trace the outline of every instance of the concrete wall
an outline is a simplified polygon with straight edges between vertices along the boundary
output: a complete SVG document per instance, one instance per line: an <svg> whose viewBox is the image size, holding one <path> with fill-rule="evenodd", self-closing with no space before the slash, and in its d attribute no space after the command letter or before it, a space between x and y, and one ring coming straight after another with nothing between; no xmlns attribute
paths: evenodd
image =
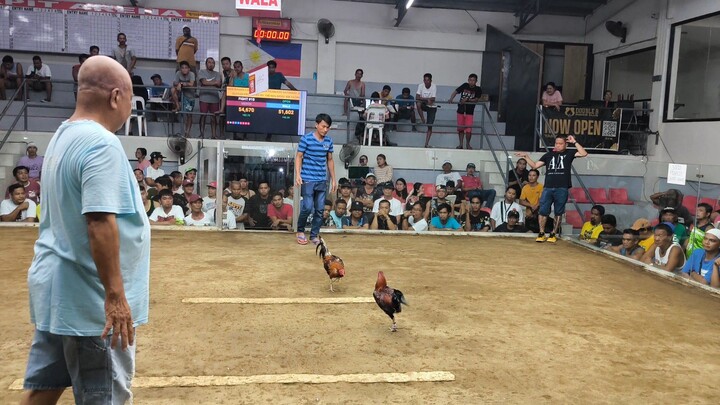
<svg viewBox="0 0 720 405"><path fill-rule="evenodd" d="M671 25L707 14L720 11L720 2L701 0L614 0L589 19L586 41L594 44L594 61L593 92L594 99L601 97L605 62L605 57L651 46L656 46L656 55L653 74L662 76L662 81L653 83L651 108L655 111L651 114L650 128L660 132L660 144L649 144L651 160L662 163L657 168L657 176L663 176L667 169L667 162L707 165L711 165L718 161L714 152L720 148L720 139L716 135L720 130L720 122L663 122L664 102L666 92L667 72L670 44L670 35ZM628 25L628 38L626 44L620 44L618 39L610 35L604 28L604 20L619 20ZM718 85L711 83L705 83L701 77L697 79L706 86ZM694 174L689 170L689 178L694 180Z"/></svg>

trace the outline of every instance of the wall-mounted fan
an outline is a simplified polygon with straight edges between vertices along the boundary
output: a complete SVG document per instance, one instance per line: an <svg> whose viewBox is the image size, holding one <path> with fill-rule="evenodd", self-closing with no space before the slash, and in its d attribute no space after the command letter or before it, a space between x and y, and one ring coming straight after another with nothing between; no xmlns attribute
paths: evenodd
<svg viewBox="0 0 720 405"><path fill-rule="evenodd" d="M328 44L331 37L333 37L335 33L335 29L333 23L327 19L322 19L318 20L317 27L319 32L323 35L325 39L325 43Z"/></svg>
<svg viewBox="0 0 720 405"><path fill-rule="evenodd" d="M627 34L627 27L624 26L622 22L618 21L607 21L605 24L607 31L612 35L616 37L621 38L621 43L625 43Z"/></svg>

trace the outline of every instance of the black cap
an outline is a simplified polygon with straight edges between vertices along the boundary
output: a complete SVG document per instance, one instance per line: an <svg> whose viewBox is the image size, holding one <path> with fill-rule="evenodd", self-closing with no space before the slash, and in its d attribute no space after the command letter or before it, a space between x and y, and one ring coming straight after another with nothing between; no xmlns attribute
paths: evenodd
<svg viewBox="0 0 720 405"><path fill-rule="evenodd" d="M436 188L436 190L445 190L446 192L447 188L446 185L437 185Z"/></svg>
<svg viewBox="0 0 720 405"><path fill-rule="evenodd" d="M393 189L394 187L393 183L391 182L384 182L382 185L383 188L388 188Z"/></svg>
<svg viewBox="0 0 720 405"><path fill-rule="evenodd" d="M165 158L167 157L163 156L161 152L155 151L156 152L152 152L150 156L151 159Z"/></svg>
<svg viewBox="0 0 720 405"><path fill-rule="evenodd" d="M152 80L157 77L159 79L161 79L161 76L160 75L156 73L157 74L153 74L151 77L151 81Z"/></svg>
<svg viewBox="0 0 720 405"><path fill-rule="evenodd" d="M475 169L476 167L474 163L468 163L466 167L467 168L471 168Z"/></svg>
<svg viewBox="0 0 720 405"><path fill-rule="evenodd" d="M340 181L339 183L339 187L342 188L351 188L352 186L352 184L348 181Z"/></svg>
<svg viewBox="0 0 720 405"><path fill-rule="evenodd" d="M514 217L519 219L520 216L518 211L514 209L512 209L507 213L507 217Z"/></svg>
<svg viewBox="0 0 720 405"><path fill-rule="evenodd" d="M351 206L350 211L354 211L358 210L362 211L364 208L363 204L359 201L353 201L352 205Z"/></svg>

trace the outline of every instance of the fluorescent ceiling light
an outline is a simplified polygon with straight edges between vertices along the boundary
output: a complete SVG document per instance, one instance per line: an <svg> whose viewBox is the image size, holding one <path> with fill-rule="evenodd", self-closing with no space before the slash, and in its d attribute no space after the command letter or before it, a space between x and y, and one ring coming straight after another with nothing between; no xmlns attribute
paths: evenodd
<svg viewBox="0 0 720 405"><path fill-rule="evenodd" d="M415 0L408 0L406 4L406 9L409 9L412 5L414 1Z"/></svg>

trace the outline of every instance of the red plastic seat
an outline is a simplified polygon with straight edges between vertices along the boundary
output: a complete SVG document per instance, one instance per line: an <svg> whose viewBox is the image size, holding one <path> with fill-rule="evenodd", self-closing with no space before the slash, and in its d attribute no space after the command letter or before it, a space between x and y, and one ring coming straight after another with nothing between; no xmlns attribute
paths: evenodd
<svg viewBox="0 0 720 405"><path fill-rule="evenodd" d="M436 195L436 185L434 184L423 184L423 193L425 197L435 197Z"/></svg>
<svg viewBox="0 0 720 405"><path fill-rule="evenodd" d="M686 208L687 208L690 213L694 213L695 212L698 201L697 197L695 196L688 195L683 197L682 205ZM664 208L665 207L660 207L660 209Z"/></svg>
<svg viewBox="0 0 720 405"><path fill-rule="evenodd" d="M574 200L578 203L590 203L590 201L587 197L585 191L581 188L574 187L569 189L570 193L570 199Z"/></svg>
<svg viewBox="0 0 720 405"><path fill-rule="evenodd" d="M591 220L591 214L592 216L591 210L587 210L589 211L584 211L584 218L585 222L587 222Z"/></svg>
<svg viewBox="0 0 720 405"><path fill-rule="evenodd" d="M578 212L574 210L569 210L565 212L565 219L566 223L570 224L574 228L578 228L576 229L582 228L583 224L583 221Z"/></svg>
<svg viewBox="0 0 720 405"><path fill-rule="evenodd" d="M609 197L610 201L614 204L629 205L635 204L629 198L627 189L623 188L609 188Z"/></svg>
<svg viewBox="0 0 720 405"><path fill-rule="evenodd" d="M612 202L608 197L605 188L589 188L588 190L592 201L596 204L609 204Z"/></svg>
<svg viewBox="0 0 720 405"><path fill-rule="evenodd" d="M652 227L654 227L660 223L659 219L658 218L654 218L654 219L650 221L651 228Z"/></svg>

